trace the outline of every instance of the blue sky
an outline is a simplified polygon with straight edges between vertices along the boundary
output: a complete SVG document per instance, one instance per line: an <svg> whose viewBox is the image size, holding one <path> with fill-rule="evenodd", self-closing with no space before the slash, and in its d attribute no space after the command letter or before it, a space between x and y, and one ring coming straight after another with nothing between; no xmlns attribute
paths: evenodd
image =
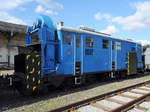
<svg viewBox="0 0 150 112"><path fill-rule="evenodd" d="M148 44L150 40L149 35L150 37L150 0L3 0L5 1L1 0L0 9L0 20L19 24L24 24L31 25L36 19L40 14L45 14L50 16L53 20L55 24L60 21L63 21L66 27L67 26L76 28L82 25L83 25L96 29L96 31L100 31L103 32L108 33L114 36L124 38L128 38L140 41L144 44Z"/></svg>

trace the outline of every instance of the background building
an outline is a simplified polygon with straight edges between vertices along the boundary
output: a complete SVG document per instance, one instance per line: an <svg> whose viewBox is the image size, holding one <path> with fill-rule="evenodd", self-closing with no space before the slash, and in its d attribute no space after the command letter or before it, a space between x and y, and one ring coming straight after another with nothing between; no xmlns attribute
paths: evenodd
<svg viewBox="0 0 150 112"><path fill-rule="evenodd" d="M23 25L14 24L0 21L0 69L7 69L5 68L13 69L14 63L14 55L18 54L18 47L16 46L23 46L25 43L25 35L27 26ZM35 42L38 40L35 38L33 38L33 42Z"/></svg>

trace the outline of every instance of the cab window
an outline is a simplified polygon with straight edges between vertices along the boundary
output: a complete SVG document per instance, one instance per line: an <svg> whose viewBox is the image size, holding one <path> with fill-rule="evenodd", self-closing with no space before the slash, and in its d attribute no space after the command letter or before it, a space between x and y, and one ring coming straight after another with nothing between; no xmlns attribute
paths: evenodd
<svg viewBox="0 0 150 112"><path fill-rule="evenodd" d="M63 32L63 44L66 45L71 45L71 35L72 34L68 33Z"/></svg>

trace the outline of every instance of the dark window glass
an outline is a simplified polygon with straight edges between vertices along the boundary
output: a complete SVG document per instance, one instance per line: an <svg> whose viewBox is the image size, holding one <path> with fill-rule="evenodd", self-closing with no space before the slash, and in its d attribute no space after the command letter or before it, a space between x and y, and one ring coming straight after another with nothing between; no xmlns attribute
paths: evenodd
<svg viewBox="0 0 150 112"><path fill-rule="evenodd" d="M103 40L103 44L102 44L104 49L108 49L109 47L109 41L107 40Z"/></svg>
<svg viewBox="0 0 150 112"><path fill-rule="evenodd" d="M85 49L85 55L93 55L93 49Z"/></svg>
<svg viewBox="0 0 150 112"><path fill-rule="evenodd" d="M138 45L137 47L137 51L140 52L141 50L141 45Z"/></svg>
<svg viewBox="0 0 150 112"><path fill-rule="evenodd" d="M135 51L135 47L132 47L131 50L133 53Z"/></svg>
<svg viewBox="0 0 150 112"><path fill-rule="evenodd" d="M114 50L114 45L115 47L114 43L115 44L113 40L112 42L112 50Z"/></svg>
<svg viewBox="0 0 150 112"><path fill-rule="evenodd" d="M79 48L80 46L80 36L76 36L76 47Z"/></svg>
<svg viewBox="0 0 150 112"><path fill-rule="evenodd" d="M94 41L92 37L86 37L86 48L93 48Z"/></svg>
<svg viewBox="0 0 150 112"><path fill-rule="evenodd" d="M66 45L71 45L71 34L69 33L63 33L63 44Z"/></svg>

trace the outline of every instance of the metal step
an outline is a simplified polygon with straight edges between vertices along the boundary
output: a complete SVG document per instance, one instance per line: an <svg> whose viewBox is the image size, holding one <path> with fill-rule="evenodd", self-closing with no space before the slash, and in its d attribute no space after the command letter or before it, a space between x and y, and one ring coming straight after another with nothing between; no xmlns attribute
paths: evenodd
<svg viewBox="0 0 150 112"><path fill-rule="evenodd" d="M81 82L82 78L80 77L75 77L75 85L80 85L82 81Z"/></svg>

